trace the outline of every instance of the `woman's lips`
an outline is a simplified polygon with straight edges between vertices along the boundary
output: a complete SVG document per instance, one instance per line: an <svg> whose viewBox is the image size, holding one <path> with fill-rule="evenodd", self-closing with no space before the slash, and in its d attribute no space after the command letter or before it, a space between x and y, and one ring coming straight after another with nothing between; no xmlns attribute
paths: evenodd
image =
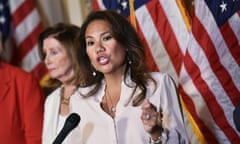
<svg viewBox="0 0 240 144"><path fill-rule="evenodd" d="M106 64L107 64L109 60L108 57L102 56L97 58L98 63L103 64L101 65Z"/></svg>

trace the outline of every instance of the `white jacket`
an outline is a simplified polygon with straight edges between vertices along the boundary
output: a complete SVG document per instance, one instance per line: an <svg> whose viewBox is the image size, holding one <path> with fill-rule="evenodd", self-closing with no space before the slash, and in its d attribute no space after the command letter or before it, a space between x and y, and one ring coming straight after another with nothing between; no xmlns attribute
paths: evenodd
<svg viewBox="0 0 240 144"><path fill-rule="evenodd" d="M57 130L59 114L60 100L60 95L61 87L59 87L50 94L47 98L45 102L44 113L43 133L42 136L42 144L52 144L55 139L57 136ZM67 136L64 140L62 144L79 144L81 143L79 138L77 137L81 134L78 134L79 128L80 127L73 129ZM73 112L71 98L70 99L70 113L72 113ZM71 97L75 95L77 95L79 94L75 92Z"/></svg>

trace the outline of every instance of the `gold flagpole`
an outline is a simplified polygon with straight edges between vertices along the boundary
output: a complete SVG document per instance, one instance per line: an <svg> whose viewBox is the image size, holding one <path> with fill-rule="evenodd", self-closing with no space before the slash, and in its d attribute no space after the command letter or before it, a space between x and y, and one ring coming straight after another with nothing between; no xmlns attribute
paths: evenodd
<svg viewBox="0 0 240 144"><path fill-rule="evenodd" d="M137 29L136 23L136 19L135 15L134 11L135 13L134 4L134 0L129 0L130 12L130 21L135 29Z"/></svg>

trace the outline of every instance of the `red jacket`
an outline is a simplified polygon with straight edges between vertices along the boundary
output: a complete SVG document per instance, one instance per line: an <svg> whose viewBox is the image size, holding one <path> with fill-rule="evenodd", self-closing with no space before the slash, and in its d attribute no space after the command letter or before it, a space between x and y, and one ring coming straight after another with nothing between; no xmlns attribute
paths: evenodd
<svg viewBox="0 0 240 144"><path fill-rule="evenodd" d="M41 142L42 127L43 117L43 108L44 98L43 93L37 81L33 77L33 76L27 73L20 69L4 63L0 59L0 120L0 143L5 144L40 144Z"/></svg>

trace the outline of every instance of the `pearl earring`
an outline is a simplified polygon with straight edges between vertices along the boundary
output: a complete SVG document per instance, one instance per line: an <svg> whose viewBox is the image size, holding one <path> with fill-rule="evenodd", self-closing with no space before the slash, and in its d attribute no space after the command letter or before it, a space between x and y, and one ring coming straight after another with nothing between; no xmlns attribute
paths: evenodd
<svg viewBox="0 0 240 144"><path fill-rule="evenodd" d="M128 64L131 65L132 63L132 61L128 58L127 57L128 61Z"/></svg>
<svg viewBox="0 0 240 144"><path fill-rule="evenodd" d="M90 69L91 69L93 77L95 77L97 73L96 72L93 66L91 65Z"/></svg>
<svg viewBox="0 0 240 144"><path fill-rule="evenodd" d="M95 78L96 75L96 72L94 71L93 70L92 74Z"/></svg>
<svg viewBox="0 0 240 144"><path fill-rule="evenodd" d="M129 57L129 51L130 50L126 49L127 57L128 64L131 65L132 63L131 59Z"/></svg>

